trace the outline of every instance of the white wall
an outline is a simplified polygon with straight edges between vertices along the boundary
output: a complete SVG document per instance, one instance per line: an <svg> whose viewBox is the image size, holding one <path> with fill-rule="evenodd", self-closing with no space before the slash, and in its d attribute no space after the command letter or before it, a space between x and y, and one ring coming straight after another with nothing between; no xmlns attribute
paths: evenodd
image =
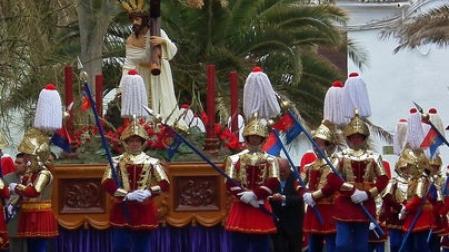
<svg viewBox="0 0 449 252"><path fill-rule="evenodd" d="M428 45L414 50L406 49L394 55L393 50L398 44L394 38L383 40L379 38L381 29L369 29L365 26L361 29L356 29L359 24L376 22L381 19L379 15L379 10L384 10L385 18L391 18L393 13L402 13L396 8L385 9L357 7L346 7L351 18L350 23L353 27L348 33L348 37L355 41L368 52L369 64L365 69L359 69L348 59L348 71L358 71L367 83L373 114L370 120L390 131L393 132L399 119L408 117L408 111L413 105L411 101L415 101L426 109L433 107L437 108L445 124L449 124L449 48L439 48L434 45ZM417 12L425 11L431 7L441 4L444 1L428 1ZM442 147L441 150L445 163L449 162L449 147ZM377 145L379 152L381 145ZM372 12L375 16L369 16Z"/></svg>

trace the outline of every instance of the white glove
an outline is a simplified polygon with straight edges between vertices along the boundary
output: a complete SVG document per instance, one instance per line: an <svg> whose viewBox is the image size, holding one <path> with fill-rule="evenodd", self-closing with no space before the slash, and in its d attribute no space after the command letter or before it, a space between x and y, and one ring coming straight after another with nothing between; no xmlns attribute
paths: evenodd
<svg viewBox="0 0 449 252"><path fill-rule="evenodd" d="M368 198L368 194L364 191L356 189L352 195L351 194L351 199L353 203L358 204L362 202L367 200Z"/></svg>
<svg viewBox="0 0 449 252"><path fill-rule="evenodd" d="M374 223L370 222L369 227L370 232L371 231L375 229L376 227L376 225Z"/></svg>
<svg viewBox="0 0 449 252"><path fill-rule="evenodd" d="M236 195L240 196L240 201L241 201L247 204L251 204L251 201L257 202L257 197L253 191L245 191L238 194Z"/></svg>
<svg viewBox="0 0 449 252"><path fill-rule="evenodd" d="M132 191L134 192L127 193L124 198L123 200L126 201L137 201L139 197L137 193L137 191Z"/></svg>
<svg viewBox="0 0 449 252"><path fill-rule="evenodd" d="M147 189L144 190L140 189L136 191L140 192L138 193L143 199L142 201L147 199L147 198L151 197L152 193Z"/></svg>
<svg viewBox="0 0 449 252"><path fill-rule="evenodd" d="M151 192L148 190L144 190L140 189L129 193L124 197L124 200L133 201L143 202L146 199L151 196Z"/></svg>
<svg viewBox="0 0 449 252"><path fill-rule="evenodd" d="M403 204L400 212L398 215L399 220L401 220L405 219L406 215L407 214L406 209L404 205Z"/></svg>
<svg viewBox="0 0 449 252"><path fill-rule="evenodd" d="M17 185L17 183L10 183L8 187L8 188L10 192L11 193L15 193L15 189Z"/></svg>
<svg viewBox="0 0 449 252"><path fill-rule="evenodd" d="M313 208L316 204L315 200L313 198L311 193L309 192L305 193L304 192L303 199L306 204L312 206Z"/></svg>
<svg viewBox="0 0 449 252"><path fill-rule="evenodd" d="M11 218L15 215L16 211L15 207L11 204L8 204L7 209L7 213L9 217L10 218Z"/></svg>

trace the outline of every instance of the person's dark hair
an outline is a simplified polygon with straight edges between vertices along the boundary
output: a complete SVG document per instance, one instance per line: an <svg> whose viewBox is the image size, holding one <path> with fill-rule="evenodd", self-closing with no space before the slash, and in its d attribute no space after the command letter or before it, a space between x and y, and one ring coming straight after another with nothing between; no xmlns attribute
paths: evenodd
<svg viewBox="0 0 449 252"><path fill-rule="evenodd" d="M133 14L129 16L131 21L135 18L138 17L142 18L142 23L140 26L134 25L132 27L132 32L133 32L135 37L138 38L140 34L140 33L145 27L148 28L149 28L149 18L147 15L143 15Z"/></svg>
<svg viewBox="0 0 449 252"><path fill-rule="evenodd" d="M19 158L23 158L25 154L23 153L19 153L16 155L16 159Z"/></svg>

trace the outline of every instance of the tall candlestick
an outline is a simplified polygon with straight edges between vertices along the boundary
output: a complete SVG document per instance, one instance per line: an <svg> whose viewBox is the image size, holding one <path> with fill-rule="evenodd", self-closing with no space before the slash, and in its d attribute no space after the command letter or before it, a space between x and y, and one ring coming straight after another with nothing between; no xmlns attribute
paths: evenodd
<svg viewBox="0 0 449 252"><path fill-rule="evenodd" d="M208 120L206 132L206 136L204 149L211 155L215 157L218 152L220 142L216 135L215 128L215 122L216 106L215 102L216 98L216 72L215 65L207 65L207 112Z"/></svg>
<svg viewBox="0 0 449 252"><path fill-rule="evenodd" d="M238 106L239 101L238 84L238 75L236 71L231 71L229 74L230 87L231 105L231 131L238 136L239 131L238 120L239 109Z"/></svg>
<svg viewBox="0 0 449 252"><path fill-rule="evenodd" d="M212 138L216 137L216 134L214 128L215 120L216 108L215 104L216 96L216 70L215 65L210 64L208 65L207 66L207 113L208 117L207 132L207 136L208 138Z"/></svg>
<svg viewBox="0 0 449 252"><path fill-rule="evenodd" d="M95 76L95 92L96 108L97 112L100 117L102 116L103 108L103 86L104 78L102 74L99 74Z"/></svg>

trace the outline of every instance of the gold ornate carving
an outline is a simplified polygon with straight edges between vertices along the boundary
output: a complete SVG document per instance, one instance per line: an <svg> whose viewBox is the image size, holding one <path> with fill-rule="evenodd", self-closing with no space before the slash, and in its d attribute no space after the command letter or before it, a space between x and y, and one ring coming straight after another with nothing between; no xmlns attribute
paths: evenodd
<svg viewBox="0 0 449 252"><path fill-rule="evenodd" d="M105 206L105 193L102 187L100 182L100 178L96 179L65 179L61 181L60 189L62 193L60 200L61 200L60 208L59 213L103 213L106 211Z"/></svg>
<svg viewBox="0 0 449 252"><path fill-rule="evenodd" d="M175 197L176 197L175 201L174 210L177 211L196 211L215 210L219 210L219 196L220 198L219 192L220 178L216 176L202 176L200 177L176 177L174 181L176 190Z"/></svg>

